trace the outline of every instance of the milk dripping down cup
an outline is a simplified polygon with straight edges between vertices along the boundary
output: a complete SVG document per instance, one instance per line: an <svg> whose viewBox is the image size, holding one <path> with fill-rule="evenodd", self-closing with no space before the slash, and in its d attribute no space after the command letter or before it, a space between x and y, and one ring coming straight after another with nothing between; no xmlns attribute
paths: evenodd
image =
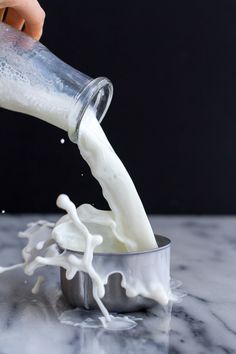
<svg viewBox="0 0 236 354"><path fill-rule="evenodd" d="M97 120L102 121L111 101L113 90L112 84L107 78L103 77L92 79L59 59L53 54L43 45L22 32L17 30L12 27L0 22L0 106L15 111L21 112L41 119L68 132L69 137L73 142L77 142L79 124L87 108L92 107L96 114Z"/></svg>

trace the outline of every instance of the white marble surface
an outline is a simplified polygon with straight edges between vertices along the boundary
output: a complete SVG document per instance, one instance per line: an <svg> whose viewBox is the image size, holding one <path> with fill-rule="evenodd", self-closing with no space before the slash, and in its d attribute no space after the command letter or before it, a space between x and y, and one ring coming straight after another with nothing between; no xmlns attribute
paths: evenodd
<svg viewBox="0 0 236 354"><path fill-rule="evenodd" d="M64 308L68 307L60 296L59 290L59 271L55 269L39 270L38 274L44 273L46 280L38 294L34 295L30 292L37 276L28 277L19 269L0 275L0 354L79 354L110 354L133 353L137 354L170 353L175 354L236 353L236 217L153 217L150 218L155 232L168 236L172 241L172 278L183 281L183 288L188 294L181 303L173 306L172 312L160 310L156 316L144 313L135 315L143 318L134 329L124 332L113 332L102 329L81 328L60 324L58 317ZM26 240L17 238L18 231L24 230L28 222L37 220L41 217L28 215L15 217L5 214L0 216L0 265L4 266L14 264L21 261L21 249ZM55 217L47 215L46 220L55 221Z"/></svg>

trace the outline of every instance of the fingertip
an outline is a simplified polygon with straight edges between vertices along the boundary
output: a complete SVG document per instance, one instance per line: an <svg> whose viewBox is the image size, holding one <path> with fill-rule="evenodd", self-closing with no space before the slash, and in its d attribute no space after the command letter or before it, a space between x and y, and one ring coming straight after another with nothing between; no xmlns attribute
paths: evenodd
<svg viewBox="0 0 236 354"><path fill-rule="evenodd" d="M35 40L39 41L42 35L43 31L43 26L35 28L35 26L30 25L26 23L25 24L24 32L30 36Z"/></svg>

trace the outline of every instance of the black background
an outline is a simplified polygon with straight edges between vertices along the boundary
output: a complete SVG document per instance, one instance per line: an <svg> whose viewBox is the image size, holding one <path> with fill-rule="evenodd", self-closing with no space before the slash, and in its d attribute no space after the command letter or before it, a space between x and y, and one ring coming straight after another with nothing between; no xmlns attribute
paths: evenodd
<svg viewBox="0 0 236 354"><path fill-rule="evenodd" d="M114 84L114 99L102 125L110 141L132 176L148 213L193 214L236 213L236 171L235 162L236 140L236 4L235 0L213 1L202 0L128 1L53 1L40 1L47 14L42 42L60 58L91 77L108 76ZM88 201L98 207L106 207L100 188L91 176L88 168L80 156L77 147L68 140L66 133L37 119L0 109L0 152L0 208L9 212L56 212L55 201L58 193L66 192L77 205ZM59 142L62 137L66 140L64 146Z"/></svg>

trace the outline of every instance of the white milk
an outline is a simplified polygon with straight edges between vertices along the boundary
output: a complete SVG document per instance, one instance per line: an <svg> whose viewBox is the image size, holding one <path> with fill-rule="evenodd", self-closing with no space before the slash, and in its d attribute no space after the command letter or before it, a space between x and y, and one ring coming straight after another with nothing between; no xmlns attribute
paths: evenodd
<svg viewBox="0 0 236 354"><path fill-rule="evenodd" d="M95 225L95 233L102 227L109 228L105 241L96 251L114 252L141 251L158 247L150 224L141 201L134 185L128 173L123 164L114 151L106 137L92 110L87 110L80 124L79 133L78 146L81 154L90 167L92 174L98 181L102 188L103 194L111 209L110 211L99 210L88 204L81 205L78 211L79 217ZM66 245L62 244L60 236L69 231L63 229L64 223L68 229L68 219L71 224L71 217L62 219L58 222L61 226L55 229L54 233L57 237L56 239L61 247L76 251L84 249L83 241L77 235L77 229L75 233L71 229L70 239L66 239Z"/></svg>
<svg viewBox="0 0 236 354"><path fill-rule="evenodd" d="M42 276L38 276L37 280L31 291L32 291L33 294L37 294L39 292L41 284L44 282L44 277Z"/></svg>
<svg viewBox="0 0 236 354"><path fill-rule="evenodd" d="M169 266L167 258L162 264L158 264L156 270L150 274L142 274L142 264L140 270L134 274L128 267L121 264L118 268L114 265L102 263L93 265L93 252L122 252L150 250L157 247L153 232L140 199L133 183L128 173L107 139L93 112L89 110L80 124L78 145L82 156L90 167L93 175L101 185L103 194L112 210L107 211L99 210L88 204L81 205L78 210L66 195L60 195L57 200L57 205L68 213L58 221L56 225L41 221L29 225L28 229L18 236L28 238L28 242L22 253L24 260L24 270L26 274L32 275L36 269L45 265L50 265L62 267L66 270L66 279L72 279L79 270L90 274L93 286L93 295L103 315L101 319L103 326L112 329L133 328L133 321L126 317L118 317L110 316L102 301L105 291L105 285L111 273L118 272L122 273L122 285L126 290L126 294L131 297L139 295L155 300L163 305L167 304L171 296L168 275L165 280L162 275ZM33 291L37 291L41 281L37 281ZM70 251L82 251L84 254L76 254ZM61 254L58 245L64 250Z"/></svg>
<svg viewBox="0 0 236 354"><path fill-rule="evenodd" d="M82 156L89 166L93 175L98 181L102 188L103 194L109 205L113 216L115 225L113 230L115 238L124 244L127 251L140 251L158 247L157 246L153 232L141 201L134 185L127 171L119 158L114 151L101 127L92 111L87 111L80 124L79 133L78 145ZM97 217L104 212L97 211Z"/></svg>
<svg viewBox="0 0 236 354"><path fill-rule="evenodd" d="M36 74L34 77L35 68L29 60L27 63L27 70L24 55L23 57L15 55L15 51L14 47L11 54L8 42L6 52L7 60L3 61L4 51L3 53L4 46L1 47L1 52L2 56L0 66L0 106L13 111L25 113L37 117L68 132L71 128L70 123L72 122L68 118L68 111L72 115L74 114L73 110L75 105L74 98L62 93L55 89L49 80L38 78ZM29 79L26 70L31 73ZM26 71L26 76L21 73ZM63 84L58 81L58 85Z"/></svg>

